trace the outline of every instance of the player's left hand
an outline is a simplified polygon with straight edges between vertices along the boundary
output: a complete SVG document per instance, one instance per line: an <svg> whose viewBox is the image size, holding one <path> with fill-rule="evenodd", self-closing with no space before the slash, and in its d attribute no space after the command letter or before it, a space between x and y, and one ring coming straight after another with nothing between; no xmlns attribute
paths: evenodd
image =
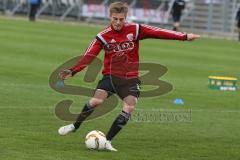
<svg viewBox="0 0 240 160"><path fill-rule="evenodd" d="M196 39L200 38L200 35L195 34L191 33L187 34L187 39L188 41L192 41Z"/></svg>

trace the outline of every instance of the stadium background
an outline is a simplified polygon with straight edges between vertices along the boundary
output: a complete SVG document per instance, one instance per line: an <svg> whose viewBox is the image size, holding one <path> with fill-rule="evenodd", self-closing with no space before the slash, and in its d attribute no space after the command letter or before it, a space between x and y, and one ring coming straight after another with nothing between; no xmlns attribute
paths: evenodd
<svg viewBox="0 0 240 160"><path fill-rule="evenodd" d="M186 6L182 18L182 26L184 30L202 34L213 37L222 37L232 39L236 38L236 27L235 16L240 4L240 0L186 0ZM91 23L107 23L107 17L108 13L107 6L116 0L42 0L42 4L37 14L37 18L48 18L61 21L70 20ZM171 25L171 17L170 13L174 0L122 0L129 4L130 10L128 16L130 20L143 23L153 24L167 28ZM0 11L6 15L12 16L13 15L20 14L26 16L29 12L29 0L0 0Z"/></svg>
<svg viewBox="0 0 240 160"><path fill-rule="evenodd" d="M75 113L79 112L82 105L87 101L88 97L64 95L53 91L48 84L50 74L59 66L68 60L81 54L95 35L108 21L99 17L92 16L88 17L81 16L75 2L80 1L43 1L41 8L45 9L38 16L37 23L29 23L27 17L29 6L24 0L0 0L1 15L0 20L0 54L1 58L0 69L1 100L0 109L0 159L9 160L18 159L55 159L137 159L212 159L239 159L240 137L240 108L239 91L221 91L208 89L208 75L223 76L233 76L240 79L239 66L240 62L239 53L240 48L235 27L235 14L239 6L239 0L189 1L188 6L183 16L182 31L190 31L201 34L204 38L191 43L174 41L152 40L141 41L140 53L142 62L150 62L162 64L167 67L168 71L161 79L168 81L174 86L174 90L169 94L159 97L146 98L139 101L136 112L141 116L146 116L131 121L125 129L113 142L120 152L114 153L88 151L83 144L85 135L91 130L97 129L106 132L115 116L120 110L121 104L112 112L103 117L86 123L77 133L64 137L57 136L57 127L70 123L59 120L55 115L54 108L57 102L64 99L70 99L74 101L71 111ZM138 1L134 4L129 1L133 8L141 8L147 16L149 7L160 11L161 1ZM83 81L84 72L67 82L76 85L84 85L92 88L96 86L97 80L93 83L87 83ZM171 18L169 17L160 23L152 22L153 18L147 18L143 23L147 23L162 27L171 28ZM88 0L81 4L109 4L111 1L92 1ZM173 102L177 97L184 100L184 105L177 105ZM150 115L150 119L145 117Z"/></svg>

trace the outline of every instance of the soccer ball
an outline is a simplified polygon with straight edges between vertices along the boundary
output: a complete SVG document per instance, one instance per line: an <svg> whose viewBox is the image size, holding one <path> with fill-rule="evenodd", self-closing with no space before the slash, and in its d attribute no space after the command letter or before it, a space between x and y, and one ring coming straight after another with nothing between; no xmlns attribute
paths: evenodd
<svg viewBox="0 0 240 160"><path fill-rule="evenodd" d="M86 146L88 149L103 150L105 148L106 138L105 134L103 132L96 130L90 132L86 135L85 142Z"/></svg>

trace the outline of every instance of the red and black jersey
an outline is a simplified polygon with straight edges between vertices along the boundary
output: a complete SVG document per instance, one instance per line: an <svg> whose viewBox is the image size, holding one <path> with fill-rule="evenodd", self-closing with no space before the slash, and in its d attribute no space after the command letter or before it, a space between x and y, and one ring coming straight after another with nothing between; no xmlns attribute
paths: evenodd
<svg viewBox="0 0 240 160"><path fill-rule="evenodd" d="M86 50L84 54L77 64L71 68L74 74L80 71L84 68L99 54L103 48L105 52L104 61L104 67L102 73L104 75L112 75L123 78L137 78L139 73L139 40L150 38L162 39L183 40L187 40L187 35L184 33L172 31L151 26L147 25L132 23L126 23L120 31L114 30L112 26L109 26L101 32L97 34L96 38L94 39Z"/></svg>

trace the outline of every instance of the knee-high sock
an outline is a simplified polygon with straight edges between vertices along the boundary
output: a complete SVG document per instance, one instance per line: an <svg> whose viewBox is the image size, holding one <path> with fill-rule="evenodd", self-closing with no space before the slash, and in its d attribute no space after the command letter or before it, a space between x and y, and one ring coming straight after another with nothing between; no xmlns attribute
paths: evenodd
<svg viewBox="0 0 240 160"><path fill-rule="evenodd" d="M130 118L130 114L123 111L122 111L115 120L112 125L108 133L107 134L106 138L111 141L118 133L121 130L123 126L125 126Z"/></svg>
<svg viewBox="0 0 240 160"><path fill-rule="evenodd" d="M92 108L88 102L83 108L81 112L77 118L75 123L74 124L75 129L78 129L84 120L89 116L90 116L90 114L94 111L93 106Z"/></svg>

